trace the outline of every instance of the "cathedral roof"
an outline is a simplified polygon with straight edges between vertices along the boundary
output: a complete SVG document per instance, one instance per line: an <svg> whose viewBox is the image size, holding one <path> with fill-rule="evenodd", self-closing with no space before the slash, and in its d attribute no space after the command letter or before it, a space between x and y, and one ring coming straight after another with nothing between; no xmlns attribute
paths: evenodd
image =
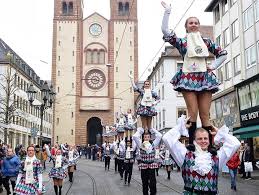
<svg viewBox="0 0 259 195"><path fill-rule="evenodd" d="M94 15L97 15L104 19L104 20L109 21L108 19L96 12L93 13L84 19L85 20L86 20Z"/></svg>

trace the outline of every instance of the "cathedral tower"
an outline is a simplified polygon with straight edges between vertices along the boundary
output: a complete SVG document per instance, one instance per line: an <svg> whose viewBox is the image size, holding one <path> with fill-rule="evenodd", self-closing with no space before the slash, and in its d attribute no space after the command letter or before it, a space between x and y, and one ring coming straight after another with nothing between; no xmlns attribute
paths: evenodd
<svg viewBox="0 0 259 195"><path fill-rule="evenodd" d="M110 0L111 12L111 19L109 20L95 12L83 20L82 0L55 0L55 6L53 25L53 47L52 78L57 92L54 110L54 123L53 142L76 144L93 144L102 142L102 135L105 130L104 126L114 124L116 112L122 111L126 112L127 108L134 109L134 94L127 74L131 73L137 81L138 69L137 70L138 63L137 8L137 0ZM87 6L87 0L84 1Z"/></svg>
<svg viewBox="0 0 259 195"><path fill-rule="evenodd" d="M75 143L76 119L79 109L78 110L77 100L80 90L79 84L82 47L81 49L82 35L82 21L83 17L82 4L81 0L55 0L54 3L53 37L52 56L52 80L56 90L56 101L54 109L53 136L53 141L61 143L67 142L68 143Z"/></svg>
<svg viewBox="0 0 259 195"><path fill-rule="evenodd" d="M114 66L114 107L115 113L120 111L120 107L125 113L128 108L134 109L134 105L135 101L134 94L128 75L129 73L134 76L134 80L137 81L138 77L138 31L137 8L137 0L110 0L110 10L111 14L110 25L110 36L109 41L110 49L112 57L112 62L111 62Z"/></svg>

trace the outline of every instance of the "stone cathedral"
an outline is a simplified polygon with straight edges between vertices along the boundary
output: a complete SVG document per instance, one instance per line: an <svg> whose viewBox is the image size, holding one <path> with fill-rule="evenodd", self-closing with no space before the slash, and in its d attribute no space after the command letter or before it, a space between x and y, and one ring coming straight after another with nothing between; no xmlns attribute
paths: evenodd
<svg viewBox="0 0 259 195"><path fill-rule="evenodd" d="M83 8L87 6L87 0L54 0L53 38L52 55L52 80L56 90L56 101L54 109L53 136L53 143L86 144L93 144L100 142L104 128L103 127L107 125L111 126L116 122L116 116L121 111L126 112L128 108L134 109L135 99L134 92L127 74L132 74L137 81L138 73L138 30L137 7L137 0L110 0L110 20L96 12L85 18L83 16Z"/></svg>

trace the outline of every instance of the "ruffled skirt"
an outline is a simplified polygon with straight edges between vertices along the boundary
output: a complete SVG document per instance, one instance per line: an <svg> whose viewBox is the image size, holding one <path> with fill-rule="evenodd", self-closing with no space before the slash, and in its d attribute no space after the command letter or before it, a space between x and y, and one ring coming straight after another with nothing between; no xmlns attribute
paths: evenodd
<svg viewBox="0 0 259 195"><path fill-rule="evenodd" d="M16 185L14 191L14 193L21 195L34 195L34 194L36 195L39 187L39 184L37 180L35 183L30 184L26 184L25 182L25 178L23 176L17 185L16 183ZM46 192L45 187L42 183L42 193L45 193Z"/></svg>
<svg viewBox="0 0 259 195"><path fill-rule="evenodd" d="M174 90L181 92L182 91L194 91L198 92L205 91L210 91L213 93L217 92L219 89L220 82L218 80L215 74L211 71L191 73L183 73L181 68L175 75L170 82L174 86Z"/></svg>
<svg viewBox="0 0 259 195"><path fill-rule="evenodd" d="M63 179L67 177L67 175L65 169L61 167L59 168L54 168L54 167L50 170L49 175L49 177L52 178Z"/></svg>
<svg viewBox="0 0 259 195"><path fill-rule="evenodd" d="M137 110L137 115L150 117L154 116L158 115L157 114L156 110L154 106L144 106L140 104Z"/></svg>

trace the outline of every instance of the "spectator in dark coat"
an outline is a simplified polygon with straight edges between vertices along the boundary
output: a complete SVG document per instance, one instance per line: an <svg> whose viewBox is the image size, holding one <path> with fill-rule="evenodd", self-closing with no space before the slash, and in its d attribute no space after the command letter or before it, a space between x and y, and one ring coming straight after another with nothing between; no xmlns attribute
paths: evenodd
<svg viewBox="0 0 259 195"><path fill-rule="evenodd" d="M251 147L247 145L246 149L245 149L243 157L244 157L244 162L252 162L252 156L250 148ZM251 178L251 172L244 172L245 176L246 181L247 180L250 180Z"/></svg>

